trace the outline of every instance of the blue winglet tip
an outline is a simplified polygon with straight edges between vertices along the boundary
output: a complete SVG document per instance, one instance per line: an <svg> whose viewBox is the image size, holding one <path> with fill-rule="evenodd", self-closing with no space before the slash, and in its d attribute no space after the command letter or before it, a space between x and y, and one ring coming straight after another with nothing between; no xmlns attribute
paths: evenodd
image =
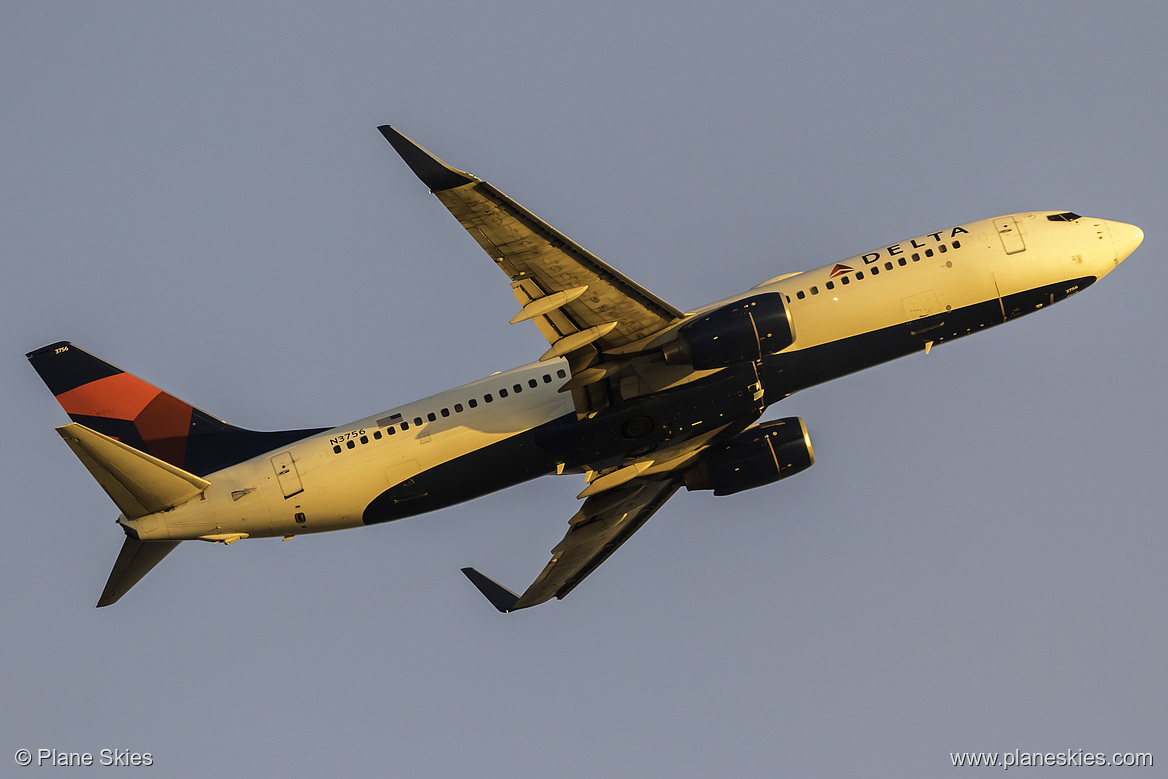
<svg viewBox="0 0 1168 779"><path fill-rule="evenodd" d="M491 603L500 613L508 613L514 610L515 605L519 598L517 594L508 589L471 567L467 567L460 570Z"/></svg>

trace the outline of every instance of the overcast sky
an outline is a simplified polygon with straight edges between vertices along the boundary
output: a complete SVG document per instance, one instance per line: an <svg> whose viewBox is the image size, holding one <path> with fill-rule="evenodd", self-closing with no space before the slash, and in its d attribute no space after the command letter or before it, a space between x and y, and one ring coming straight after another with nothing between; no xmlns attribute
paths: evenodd
<svg viewBox="0 0 1168 779"><path fill-rule="evenodd" d="M889 3L660 2L56 3L5 1L0 8L0 450L6 536L0 563L0 767L19 749L150 751L153 775L416 776L940 776L958 751L1144 751L1168 765L1168 530L1164 511L1168 156L1165 142L1168 8L1161 2ZM532 325L507 325L516 307L505 279L375 130L388 121L456 166L486 179L677 308L692 308L785 272L808 269L958 223L1025 210L1063 209L1138 224L1144 245L1102 283L1047 312L787 398L767 415L805 417L818 463L790 481L726 498L682 492L568 599L503 617L457 571L469 564L520 590L542 569L574 510L581 477L547 478L420 518L321 536L220 545L185 543L115 607L93 608L123 539L113 505L52 429L69 421L22 355L65 338L235 424L264 430L340 424L535 359L547 346Z"/></svg>

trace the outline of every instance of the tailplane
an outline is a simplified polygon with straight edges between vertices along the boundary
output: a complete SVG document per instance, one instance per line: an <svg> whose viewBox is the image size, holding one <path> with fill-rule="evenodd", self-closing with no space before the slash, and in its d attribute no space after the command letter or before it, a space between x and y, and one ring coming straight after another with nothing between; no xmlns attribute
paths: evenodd
<svg viewBox="0 0 1168 779"><path fill-rule="evenodd" d="M57 431L126 517L134 519L171 509L201 494L210 486L210 482L161 460L77 423L57 428Z"/></svg>
<svg viewBox="0 0 1168 779"><path fill-rule="evenodd" d="M171 509L200 496L210 486L210 482L163 461L77 423L59 427L57 431L126 517L131 520ZM142 541L127 525L121 525L128 534L97 605L103 607L117 601L181 542L177 541Z"/></svg>
<svg viewBox="0 0 1168 779"><path fill-rule="evenodd" d="M98 608L114 604L181 542L177 541L165 541L143 542L127 536L97 604Z"/></svg>
<svg viewBox="0 0 1168 779"><path fill-rule="evenodd" d="M74 422L195 475L203 476L327 429L323 428L269 432L252 431L233 426L106 362L68 342L62 341L31 352L27 357L42 379Z"/></svg>

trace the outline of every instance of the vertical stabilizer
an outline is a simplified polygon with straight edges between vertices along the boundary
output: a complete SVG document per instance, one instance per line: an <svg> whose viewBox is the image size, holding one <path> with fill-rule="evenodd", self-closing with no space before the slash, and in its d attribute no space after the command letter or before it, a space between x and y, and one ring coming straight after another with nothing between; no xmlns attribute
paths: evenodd
<svg viewBox="0 0 1168 779"><path fill-rule="evenodd" d="M247 430L229 424L66 341L60 341L25 355L72 421L191 473L202 476L289 444L328 428L264 432Z"/></svg>

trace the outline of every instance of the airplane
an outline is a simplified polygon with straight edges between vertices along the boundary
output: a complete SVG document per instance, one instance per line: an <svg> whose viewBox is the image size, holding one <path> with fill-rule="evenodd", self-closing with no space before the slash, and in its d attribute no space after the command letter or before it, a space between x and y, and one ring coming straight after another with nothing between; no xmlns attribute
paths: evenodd
<svg viewBox="0 0 1168 779"><path fill-rule="evenodd" d="M582 501L547 564L526 591L515 593L471 567L461 570L498 611L507 613L566 596L653 516L681 487L727 495L771 484L809 468L816 460L806 425L799 416L759 422L768 407L798 391L1013 320L1077 294L1113 270L1140 245L1144 233L1134 225L1057 210L1020 213L945 227L808 271L784 274L690 312L680 311L608 265L485 181L447 164L388 124L378 128L400 157L505 273L520 308L510 322L533 322L549 345L537 361L337 427L264 432L237 428L63 340L26 355L72 421L56 430L117 506L126 538L97 605L112 605L184 540L230 544L243 539L296 536L378 524L430 512L550 473L584 475Z"/></svg>

